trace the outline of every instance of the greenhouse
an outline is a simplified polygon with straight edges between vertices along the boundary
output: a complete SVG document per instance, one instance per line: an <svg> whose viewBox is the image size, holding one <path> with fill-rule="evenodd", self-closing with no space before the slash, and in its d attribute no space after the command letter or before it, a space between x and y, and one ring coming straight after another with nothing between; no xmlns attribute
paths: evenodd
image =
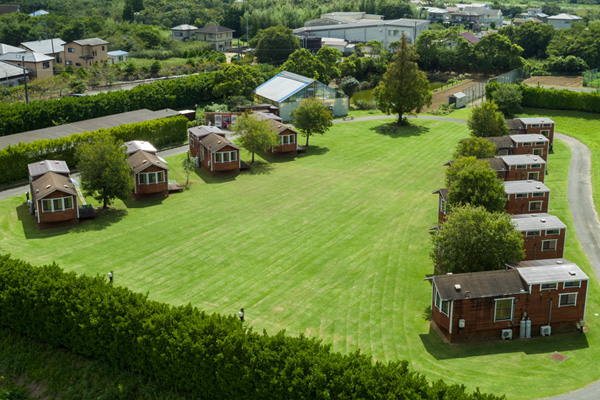
<svg viewBox="0 0 600 400"><path fill-rule="evenodd" d="M313 79L292 73L284 71L258 87L255 91L255 97L258 102L271 104L275 106L279 107L279 116L286 122L292 120L290 114L299 104L303 100L307 98L317 98L322 100L325 105L330 109L335 117L345 116L348 114L349 98L343 93Z"/></svg>

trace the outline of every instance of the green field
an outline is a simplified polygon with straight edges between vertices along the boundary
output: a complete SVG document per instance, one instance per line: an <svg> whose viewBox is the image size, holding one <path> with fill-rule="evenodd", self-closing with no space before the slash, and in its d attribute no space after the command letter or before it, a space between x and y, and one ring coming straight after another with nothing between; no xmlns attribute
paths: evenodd
<svg viewBox="0 0 600 400"><path fill-rule="evenodd" d="M303 333L332 344L335 350L347 352L359 349L382 361L405 359L432 379L441 379L518 399L545 396L578 388L600 377L594 365L600 352L598 340L598 284L594 278L587 304L589 334L556 336L521 342L499 342L453 346L443 344L435 332L430 331L427 311L431 296L431 285L422 279L434 270L428 255L430 245L428 228L437 221L437 196L430 193L443 185L444 163L449 160L457 141L468 134L464 123L411 119L412 126L397 130L388 127L389 120L358 122L335 125L326 135L312 138L310 152L294 159L263 160L260 156L252 171L229 179L209 178L199 170L188 190L161 201L116 203L113 209L94 220L69 229L36 230L24 207L24 195L0 201L0 250L38 265L55 261L65 269L92 275L115 271L115 283L150 294L150 298L175 304L191 303L207 311L232 314L244 306L249 323L257 330L273 332L283 329L294 335ZM559 142L551 159L547 184L552 190L551 211L572 227L566 199L566 180L570 155L567 147ZM591 269L577 241L573 228L568 231L566 258L577 262L592 277ZM183 156L170 157L171 179L186 182L179 166ZM571 358L561 365L545 357L557 349Z"/></svg>

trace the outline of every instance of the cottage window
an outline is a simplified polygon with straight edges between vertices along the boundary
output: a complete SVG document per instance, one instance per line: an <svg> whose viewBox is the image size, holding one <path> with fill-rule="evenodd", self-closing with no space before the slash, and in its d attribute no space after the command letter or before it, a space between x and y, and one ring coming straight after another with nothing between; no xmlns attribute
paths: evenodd
<svg viewBox="0 0 600 400"><path fill-rule="evenodd" d="M557 248L557 239L552 239L550 240L546 240L542 241L542 251L555 251Z"/></svg>
<svg viewBox="0 0 600 400"><path fill-rule="evenodd" d="M537 198L541 197L544 197L545 195L545 193L543 192L534 192L532 195L532 197L539 197Z"/></svg>
<svg viewBox="0 0 600 400"><path fill-rule="evenodd" d="M550 133L550 131L548 130L541 130L540 133L545 136L548 137Z"/></svg>
<svg viewBox="0 0 600 400"><path fill-rule="evenodd" d="M71 47L69 47L68 50L69 53L75 53L75 48Z"/></svg>
<svg viewBox="0 0 600 400"><path fill-rule="evenodd" d="M229 152L221 152L215 153L215 163L231 162L236 161L237 161L237 152L233 151Z"/></svg>
<svg viewBox="0 0 600 400"><path fill-rule="evenodd" d="M526 165L522 164L518 165L516 165L516 169L518 170L521 169L526 169L527 167Z"/></svg>
<svg viewBox="0 0 600 400"><path fill-rule="evenodd" d="M545 284L541 284L540 290L548 290L557 289L558 287L557 283L547 283Z"/></svg>
<svg viewBox="0 0 600 400"><path fill-rule="evenodd" d="M581 281L572 281L570 282L564 282L563 284L563 288L580 288L581 286Z"/></svg>
<svg viewBox="0 0 600 400"><path fill-rule="evenodd" d="M189 143L190 147L194 147L194 139L191 137L190 136Z"/></svg>
<svg viewBox="0 0 600 400"><path fill-rule="evenodd" d="M527 198L528 196L528 194L526 193L517 193L516 196L516 198Z"/></svg>
<svg viewBox="0 0 600 400"><path fill-rule="evenodd" d="M542 127L552 127L552 124L548 123L546 123L542 125L544 126Z"/></svg>
<svg viewBox="0 0 600 400"><path fill-rule="evenodd" d="M50 68L50 63L48 62L43 62L43 69L47 69Z"/></svg>
<svg viewBox="0 0 600 400"><path fill-rule="evenodd" d="M147 178L147 174L139 174L139 183L142 184L147 184L148 182Z"/></svg>
<svg viewBox="0 0 600 400"><path fill-rule="evenodd" d="M51 212L67 210L73 208L73 197L62 197L64 198L46 199L42 200L42 212Z"/></svg>
<svg viewBox="0 0 600 400"><path fill-rule="evenodd" d="M181 37L183 36L183 33L181 32L176 31L175 33L174 31L174 36Z"/></svg>
<svg viewBox="0 0 600 400"><path fill-rule="evenodd" d="M556 235L560 234L560 229L549 229L551 230L546 230L546 236L551 235Z"/></svg>
<svg viewBox="0 0 600 400"><path fill-rule="evenodd" d="M539 156L543 156L543 149L533 149L533 154Z"/></svg>
<svg viewBox="0 0 600 400"><path fill-rule="evenodd" d="M523 146L532 146L532 142L523 142Z"/></svg>
<svg viewBox="0 0 600 400"><path fill-rule="evenodd" d="M540 236L540 231L538 230L534 230L536 231L527 231L526 236L529 237Z"/></svg>
<svg viewBox="0 0 600 400"><path fill-rule="evenodd" d="M528 175L527 179L530 180L538 180L539 176L539 172L529 172Z"/></svg>
<svg viewBox="0 0 600 400"><path fill-rule="evenodd" d="M532 124L531 126L532 128L536 128L540 127L540 124Z"/></svg>
<svg viewBox="0 0 600 400"><path fill-rule="evenodd" d="M535 145L538 146L545 146L545 142L535 142Z"/></svg>
<svg viewBox="0 0 600 400"><path fill-rule="evenodd" d="M203 162L204 160L205 156L204 152L205 154L205 149L203 145L200 145L200 157Z"/></svg>
<svg viewBox="0 0 600 400"><path fill-rule="evenodd" d="M71 60L67 60L66 63L66 65L73 65L73 62Z"/></svg>
<svg viewBox="0 0 600 400"><path fill-rule="evenodd" d="M447 203L444 199L440 198L440 209L445 216L447 213Z"/></svg>
<svg viewBox="0 0 600 400"><path fill-rule="evenodd" d="M224 152L223 155L223 162L229 162L230 160L230 153L228 152Z"/></svg>
<svg viewBox="0 0 600 400"><path fill-rule="evenodd" d="M449 301L443 301L436 288L435 299L435 304L436 306L440 311L441 312L447 316L448 316Z"/></svg>
<svg viewBox="0 0 600 400"><path fill-rule="evenodd" d="M513 302L514 298L510 298L506 299L495 299L495 309L494 322L507 321L511 321L513 316Z"/></svg>
<svg viewBox="0 0 600 400"><path fill-rule="evenodd" d="M281 138L281 145L292 144L296 143L295 142L295 138L293 134L291 135L282 135Z"/></svg>
<svg viewBox="0 0 600 400"><path fill-rule="evenodd" d="M164 171L159 171L155 172L141 173L139 175L139 183L142 184L150 184L161 183L165 181L165 176Z"/></svg>
<svg viewBox="0 0 600 400"><path fill-rule="evenodd" d="M560 294L559 297L559 307L568 306L575 306L576 304L577 297L577 293L567 293L565 294Z"/></svg>
<svg viewBox="0 0 600 400"><path fill-rule="evenodd" d="M537 169L541 168L541 164L533 164L532 163L531 168L535 168Z"/></svg>
<svg viewBox="0 0 600 400"><path fill-rule="evenodd" d="M542 202L540 201L531 201L533 202L529 202L529 211L541 211L542 207Z"/></svg>

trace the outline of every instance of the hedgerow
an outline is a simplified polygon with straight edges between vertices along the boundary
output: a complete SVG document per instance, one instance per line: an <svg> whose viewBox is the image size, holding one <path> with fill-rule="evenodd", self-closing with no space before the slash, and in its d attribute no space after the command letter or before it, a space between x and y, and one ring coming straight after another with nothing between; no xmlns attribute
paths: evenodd
<svg viewBox="0 0 600 400"><path fill-rule="evenodd" d="M56 265L34 267L23 261L0 255L0 324L49 344L64 347L76 353L108 362L116 367L148 376L163 388L199 399L427 399L493 400L504 398L478 392L467 394L463 385L448 385L441 381L429 383L422 374L409 370L407 361L373 362L370 357L358 352L345 355L333 352L329 346L303 336L291 337L282 332L273 335L256 333L244 327L236 317L205 313L190 305L176 307L148 299L146 294L135 293L124 287L113 286L100 277L79 276L72 272L65 272Z"/></svg>
<svg viewBox="0 0 600 400"><path fill-rule="evenodd" d="M12 145L0 150L0 175L0 185L5 185L28 177L27 164L48 159L64 160L71 168L75 167L75 147L80 143L89 142L95 136L108 134L121 141L140 140L148 141L158 148L164 147L170 144L180 143L187 138L187 121L185 117L180 116L123 125L111 128L77 134L55 139L41 139L28 143L22 142L16 145Z"/></svg>

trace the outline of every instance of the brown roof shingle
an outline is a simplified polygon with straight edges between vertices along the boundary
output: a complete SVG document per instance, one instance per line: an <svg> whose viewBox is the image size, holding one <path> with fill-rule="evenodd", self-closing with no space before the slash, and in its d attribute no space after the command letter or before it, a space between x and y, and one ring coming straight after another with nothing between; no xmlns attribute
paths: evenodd
<svg viewBox="0 0 600 400"><path fill-rule="evenodd" d="M200 142L203 146L207 148L210 152L214 152L218 151L224 147L229 146L239 150L239 147L232 142L226 138L221 136L214 133L210 133L210 134L201 139Z"/></svg>
<svg viewBox="0 0 600 400"><path fill-rule="evenodd" d="M32 193L34 201L41 199L53 192L58 190L74 196L77 195L74 185L69 178L54 172L49 172L32 183Z"/></svg>
<svg viewBox="0 0 600 400"><path fill-rule="evenodd" d="M154 165L164 170L170 170L161 159L157 156L153 154L141 150L136 152L127 159L127 161L131 168L133 172L137 174L145 169L150 165Z"/></svg>

